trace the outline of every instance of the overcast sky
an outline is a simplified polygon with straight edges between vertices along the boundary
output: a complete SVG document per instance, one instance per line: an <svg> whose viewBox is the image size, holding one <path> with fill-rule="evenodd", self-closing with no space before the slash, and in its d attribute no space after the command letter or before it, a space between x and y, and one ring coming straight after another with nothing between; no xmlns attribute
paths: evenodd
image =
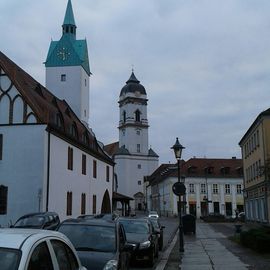
<svg viewBox="0 0 270 270"><path fill-rule="evenodd" d="M260 112L270 107L270 0L95 0L72 0L74 14L77 27L77 39L87 39L91 71L93 75L90 80L90 124L98 139L105 144L117 141L119 114L118 100L121 89L130 76L133 64L136 76L146 88L148 99L149 143L160 157L160 163L175 162L174 155L170 148L175 142L176 136L186 148L183 153L184 160L193 157L224 158L241 157L239 141ZM1 29L0 50L45 86L45 69L44 64L51 39L59 40L61 36L61 26L63 22L67 0L0 0L0 21Z"/></svg>

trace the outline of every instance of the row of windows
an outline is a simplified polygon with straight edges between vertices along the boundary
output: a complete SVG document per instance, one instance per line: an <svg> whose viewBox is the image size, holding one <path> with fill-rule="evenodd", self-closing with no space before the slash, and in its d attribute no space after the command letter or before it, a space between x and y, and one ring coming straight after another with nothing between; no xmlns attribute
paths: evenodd
<svg viewBox="0 0 270 270"><path fill-rule="evenodd" d="M72 147L68 147L68 162L67 167L69 170L73 170L73 149ZM84 154L82 154L81 163L81 172L83 175L87 175L87 156ZM97 178L97 161L95 160L93 160L92 167L92 174L93 178ZM106 181L109 182L110 180L110 168L107 164L106 169Z"/></svg>
<svg viewBox="0 0 270 270"><path fill-rule="evenodd" d="M136 135L140 135L141 133L141 129L135 129L136 133ZM122 131L122 135L125 136L126 131L124 128Z"/></svg>
<svg viewBox="0 0 270 270"><path fill-rule="evenodd" d="M261 165L261 160L258 160L247 168L246 169L246 181L249 182L254 180L261 175L261 169L260 171Z"/></svg>
<svg viewBox="0 0 270 270"><path fill-rule="evenodd" d="M72 215L73 207L72 209L73 203L72 192L67 192L66 203L66 215L68 216ZM87 214L86 213L86 202L87 200L86 195L87 194L83 193L81 195L81 207L80 211L81 215ZM96 203L97 199L96 195L93 195L92 200L92 213L95 214L96 214Z"/></svg>
<svg viewBox="0 0 270 270"><path fill-rule="evenodd" d="M253 135L249 138L248 142L244 145L244 157L247 158L258 146L259 148L260 143L259 136L259 130L257 130L257 131L253 133Z"/></svg>
<svg viewBox="0 0 270 270"><path fill-rule="evenodd" d="M212 184L212 193L214 194L218 194L219 192L218 184ZM200 193L202 194L206 194L207 192L206 187L206 183L205 185L204 183L200 185ZM225 184L225 194L231 194L231 185L229 184ZM189 185L189 193L195 193L195 184L191 183ZM242 192L242 185L240 184L236 184L237 194L241 194Z"/></svg>
<svg viewBox="0 0 270 270"><path fill-rule="evenodd" d="M7 213L7 205L8 191L8 187L1 185L0 188L0 215L6 215ZM66 215L68 216L72 215L72 207L73 203L72 192L67 192L66 203ZM83 193L81 195L81 211L80 211L82 215L86 213L86 195L87 194ZM92 208L93 214L96 214L96 195L93 195L92 201L93 209Z"/></svg>
<svg viewBox="0 0 270 270"><path fill-rule="evenodd" d="M141 122L141 112L137 109L134 113L134 117L136 122ZM125 123L127 119L126 115L126 111L123 111L122 116L123 114L123 122Z"/></svg>

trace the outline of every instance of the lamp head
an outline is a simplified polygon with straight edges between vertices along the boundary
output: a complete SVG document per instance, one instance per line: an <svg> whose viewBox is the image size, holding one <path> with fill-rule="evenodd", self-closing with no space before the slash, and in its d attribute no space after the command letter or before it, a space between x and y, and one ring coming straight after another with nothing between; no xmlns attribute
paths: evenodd
<svg viewBox="0 0 270 270"><path fill-rule="evenodd" d="M177 136L175 144L170 148L174 150L174 153L177 160L180 160L181 159L182 151L182 150L186 148L182 146L179 142L178 138Z"/></svg>

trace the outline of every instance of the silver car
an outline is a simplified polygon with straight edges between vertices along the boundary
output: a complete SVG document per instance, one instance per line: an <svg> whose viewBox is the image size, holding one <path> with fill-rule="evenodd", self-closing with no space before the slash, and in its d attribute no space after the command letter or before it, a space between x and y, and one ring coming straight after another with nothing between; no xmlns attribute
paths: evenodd
<svg viewBox="0 0 270 270"><path fill-rule="evenodd" d="M60 270L64 269L75 270L88 270L82 266L80 261L73 246L66 236L58 232L46 230L30 229L0 229L0 256L1 270L46 270Z"/></svg>

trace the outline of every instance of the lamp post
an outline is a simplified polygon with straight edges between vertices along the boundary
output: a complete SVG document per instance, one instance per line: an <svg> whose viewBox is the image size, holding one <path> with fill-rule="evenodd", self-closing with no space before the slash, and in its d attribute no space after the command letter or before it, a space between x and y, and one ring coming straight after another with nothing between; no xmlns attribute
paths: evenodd
<svg viewBox="0 0 270 270"><path fill-rule="evenodd" d="M181 195L183 195L183 192L178 192L179 203L178 205L179 223L179 252L184 252L184 245L183 232L182 215L181 211L182 207L181 202ZM178 179L179 187L180 185L180 162L182 151L185 147L182 146L179 142L178 138L177 136L175 144L170 148L174 150L175 158L177 159ZM185 194L185 189L184 192Z"/></svg>

